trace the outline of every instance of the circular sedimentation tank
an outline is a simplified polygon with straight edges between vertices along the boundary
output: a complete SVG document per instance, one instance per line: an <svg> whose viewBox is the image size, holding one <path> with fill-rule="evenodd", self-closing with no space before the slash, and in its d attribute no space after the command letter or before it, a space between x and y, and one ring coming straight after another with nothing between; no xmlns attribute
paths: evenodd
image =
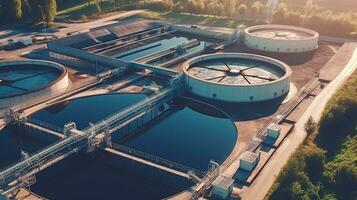
<svg viewBox="0 0 357 200"><path fill-rule="evenodd" d="M191 187L195 183L182 177L163 171L99 150L96 155L76 154L37 174L38 180L31 188L35 193L50 199L67 199L75 196L79 199L115 199L119 196L124 199L163 199L179 193ZM124 136L117 132L113 133L112 141L119 144L153 155L192 167L198 170L205 171L210 160L214 160L219 163L223 163L231 153L238 139L238 132L236 126L226 114L216 108L195 100L187 98L179 98L174 101L170 110L166 113L164 118L153 120L149 125L137 132ZM138 94L106 94L78 98L62 102L35 113L30 117L62 128L66 122L74 121L79 129L83 129L101 120L105 117L145 99L146 95Z"/></svg>
<svg viewBox="0 0 357 200"><path fill-rule="evenodd" d="M307 52L312 51L318 48L319 34L315 31L308 29L294 26L280 25L257 25L245 29L245 45L250 48L265 51L271 52L290 53L296 53Z"/></svg>
<svg viewBox="0 0 357 200"><path fill-rule="evenodd" d="M268 57L253 54L235 53L224 53L220 54L213 54L196 57L184 63L183 68L186 78L186 84L190 91L194 94L205 98L228 102L255 102L269 100L283 96L288 93L290 88L291 70L289 66L282 62Z"/></svg>
<svg viewBox="0 0 357 200"><path fill-rule="evenodd" d="M36 98L66 89L69 84L68 74L66 68L59 64L46 61L30 60L32 61L23 61L1 62L0 65L0 109L7 108L24 102Z"/></svg>

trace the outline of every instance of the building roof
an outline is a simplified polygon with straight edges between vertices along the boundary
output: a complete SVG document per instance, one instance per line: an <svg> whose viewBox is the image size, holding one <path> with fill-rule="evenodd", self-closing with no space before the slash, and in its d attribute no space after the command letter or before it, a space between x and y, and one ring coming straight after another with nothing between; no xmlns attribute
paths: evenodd
<svg viewBox="0 0 357 200"><path fill-rule="evenodd" d="M120 22L105 26L95 28L88 31L90 32L80 33L76 34L58 39L50 42L51 43L70 47L79 49L109 41L117 39L121 37L145 30L154 27L154 23L148 21L144 21L140 20L141 21L134 21L127 23Z"/></svg>
<svg viewBox="0 0 357 200"><path fill-rule="evenodd" d="M281 129L280 125L279 125L275 123L271 123L270 125L269 123L268 129L276 131L280 131Z"/></svg>
<svg viewBox="0 0 357 200"><path fill-rule="evenodd" d="M227 189L233 184L234 180L235 179L229 178L221 175L219 176L218 176L212 184L217 187L218 187L222 188Z"/></svg>
<svg viewBox="0 0 357 200"><path fill-rule="evenodd" d="M259 154L249 151L244 152L240 157L240 160L242 160L252 163L258 158L259 158Z"/></svg>

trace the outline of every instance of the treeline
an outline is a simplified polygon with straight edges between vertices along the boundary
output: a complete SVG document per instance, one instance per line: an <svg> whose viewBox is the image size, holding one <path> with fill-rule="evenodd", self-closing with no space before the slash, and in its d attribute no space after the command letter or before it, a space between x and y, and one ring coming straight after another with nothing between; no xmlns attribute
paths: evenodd
<svg viewBox="0 0 357 200"><path fill-rule="evenodd" d="M49 23L53 22L55 18L57 10L57 5L56 0L0 0L0 20L8 23L12 21L36 21L43 20Z"/></svg>
<svg viewBox="0 0 357 200"><path fill-rule="evenodd" d="M82 3L86 3L90 7L95 7L98 12L102 11L100 5L104 0L41 0L0 0L0 22L6 23L19 22L30 22L28 23L43 21L50 25L54 21L57 14L57 9L60 8L62 9L69 8L76 6ZM120 0L111 0L114 6L119 4Z"/></svg>
<svg viewBox="0 0 357 200"><path fill-rule="evenodd" d="M315 200L334 200L338 199L349 200L354 200L357 195L357 128L357 93L356 89L357 81L357 71L352 76L334 96L329 101L319 123L315 126L315 130L311 131L305 143L292 155L287 164L281 172L266 199L273 200L300 200L304 199Z"/></svg>
<svg viewBox="0 0 357 200"><path fill-rule="evenodd" d="M313 29L323 34L329 35L344 36L348 35L355 34L357 28L357 13L344 13L336 14L329 10L323 9L313 4L311 0L308 0L303 10L297 10L293 8L289 8L286 3L280 3L278 7L275 11L273 15L273 23L280 24L285 24L292 25L301 26Z"/></svg>
<svg viewBox="0 0 357 200"><path fill-rule="evenodd" d="M256 1L249 6L243 3L239 5L236 0L182 0L175 2L171 0L163 0L161 1L150 1L145 4L147 8L159 11L170 10L176 12L184 12L198 14L216 15L219 16L233 17L238 14L242 15L250 11L252 14L257 16L263 13L264 6L260 1Z"/></svg>

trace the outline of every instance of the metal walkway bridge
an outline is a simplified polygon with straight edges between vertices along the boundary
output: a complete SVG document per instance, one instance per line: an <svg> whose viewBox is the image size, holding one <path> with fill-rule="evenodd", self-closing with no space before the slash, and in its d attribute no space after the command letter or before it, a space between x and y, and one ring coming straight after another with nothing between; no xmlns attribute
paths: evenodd
<svg viewBox="0 0 357 200"><path fill-rule="evenodd" d="M28 187L36 182L35 174L73 154L82 150L89 151L99 147L103 148L106 151L125 158L183 177L190 179L197 184L193 193L195 197L201 195L209 188L211 183L216 176L212 176L212 169L206 173L196 169L152 155L117 144L112 144L110 140L110 135L129 121L141 115L149 110L152 106L159 105L172 99L174 95L178 95L174 88L167 88L136 104L114 114L86 129L82 130L77 130L74 123L66 126L63 131L50 125L31 118L21 121L24 125L61 138L59 141L51 145L40 151L29 156L17 163L0 172L0 193L6 195L12 194L22 187ZM207 174L211 174L209 179Z"/></svg>
<svg viewBox="0 0 357 200"><path fill-rule="evenodd" d="M88 145L92 143L91 139L95 139L95 137L106 132L111 128L113 128L130 120L141 113L145 112L153 106L166 102L172 99L177 92L174 92L176 88L167 88L158 93L153 95L148 98L112 115L90 127L82 131L76 130L75 128L64 133L65 138L55 143L19 162L0 172L0 192L5 193L11 192L14 189L18 189L18 187L22 187L28 178L40 171L72 154L88 147ZM44 131L48 130L49 134L54 133L47 127L42 127L38 124L30 123L28 125L35 127Z"/></svg>

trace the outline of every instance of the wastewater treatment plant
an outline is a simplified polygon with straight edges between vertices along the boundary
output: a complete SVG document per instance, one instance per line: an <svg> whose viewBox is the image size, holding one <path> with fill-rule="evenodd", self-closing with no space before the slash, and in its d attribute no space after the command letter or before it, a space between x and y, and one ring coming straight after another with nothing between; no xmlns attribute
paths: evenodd
<svg viewBox="0 0 357 200"><path fill-rule="evenodd" d="M45 49L29 53L29 57L0 63L0 193L4 198L19 199L22 192L36 199L198 199L226 199L234 195L239 196L256 178L279 146L294 128L294 124L313 100L336 75L336 70L328 73L332 60L341 44L320 40L317 32L303 28L280 25L263 25L220 30L210 27L173 24L167 22L128 18L112 24L98 27L47 42Z"/></svg>

